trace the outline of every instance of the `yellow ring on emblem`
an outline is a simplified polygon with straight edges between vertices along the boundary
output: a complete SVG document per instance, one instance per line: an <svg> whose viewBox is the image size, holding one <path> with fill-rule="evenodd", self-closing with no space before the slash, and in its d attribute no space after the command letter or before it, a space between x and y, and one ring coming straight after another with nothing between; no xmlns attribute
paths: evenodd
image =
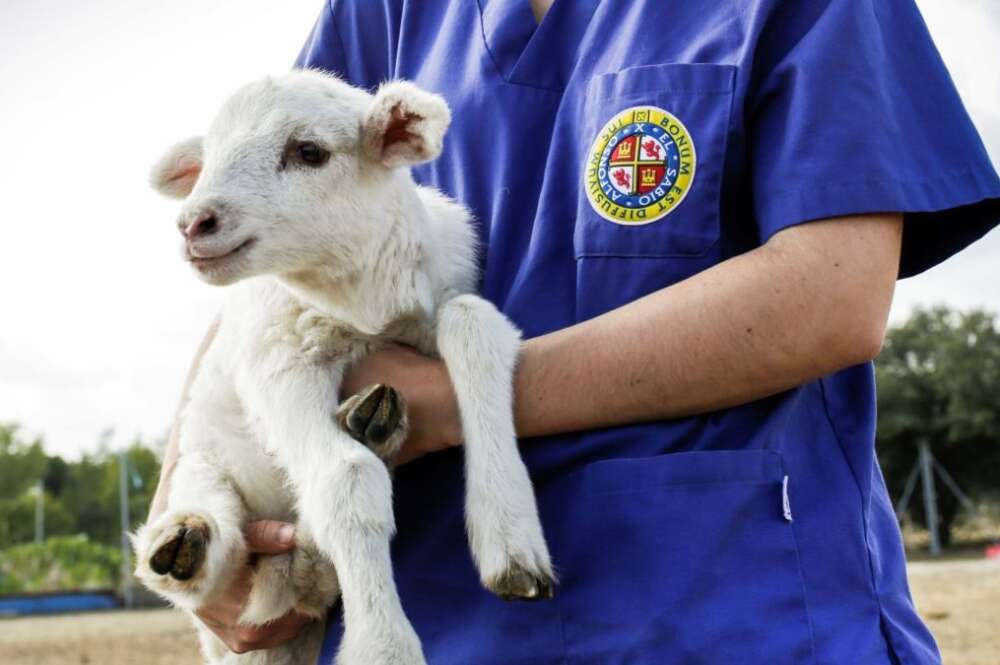
<svg viewBox="0 0 1000 665"><path fill-rule="evenodd" d="M688 130L680 120L662 108L644 105L631 107L618 113L602 127L587 154L584 176L587 197L594 211L606 220L622 225L633 226L649 224L661 219L677 208L689 192L694 180L697 160L694 142Z"/></svg>

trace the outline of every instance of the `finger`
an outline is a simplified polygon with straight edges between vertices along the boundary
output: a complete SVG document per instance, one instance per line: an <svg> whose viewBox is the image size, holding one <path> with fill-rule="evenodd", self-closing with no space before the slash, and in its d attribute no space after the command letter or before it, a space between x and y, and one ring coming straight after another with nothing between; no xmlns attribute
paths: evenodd
<svg viewBox="0 0 1000 665"><path fill-rule="evenodd" d="M415 450L413 446L408 445L406 442L393 459L394 465L398 467L421 457L425 454L421 451Z"/></svg>
<svg viewBox="0 0 1000 665"><path fill-rule="evenodd" d="M202 623L218 636L224 639L229 629L224 623L220 621L213 615L198 611L194 614Z"/></svg>
<svg viewBox="0 0 1000 665"><path fill-rule="evenodd" d="M249 551L253 553L272 554L284 553L294 549L295 545L294 525L289 523L271 520L263 520L249 523L244 533Z"/></svg>
<svg viewBox="0 0 1000 665"><path fill-rule="evenodd" d="M250 566L244 566L238 572L225 592L214 598L211 602L201 606L195 611L195 615L205 623L214 629L227 630L236 625L245 605L249 594L251 570Z"/></svg>
<svg viewBox="0 0 1000 665"><path fill-rule="evenodd" d="M255 626L240 626L231 631L223 640L232 651L239 653L264 649L269 649L283 644L293 639L312 621L310 618L292 611L274 622L265 625Z"/></svg>
<svg viewBox="0 0 1000 665"><path fill-rule="evenodd" d="M292 612L269 626L269 634L256 643L255 649L269 649L283 644L295 638L308 626L314 621L307 616Z"/></svg>

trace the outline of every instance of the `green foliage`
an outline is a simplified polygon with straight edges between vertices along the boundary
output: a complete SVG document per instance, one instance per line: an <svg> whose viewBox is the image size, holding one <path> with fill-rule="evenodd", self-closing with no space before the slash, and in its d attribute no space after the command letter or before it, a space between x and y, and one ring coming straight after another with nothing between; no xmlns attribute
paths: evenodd
<svg viewBox="0 0 1000 665"><path fill-rule="evenodd" d="M27 493L18 498L0 502L0 546L18 543L27 543L32 541L34 537L36 502L35 495ZM75 517L63 503L46 494L44 498L45 514L45 531L51 534L72 533L76 522Z"/></svg>
<svg viewBox="0 0 1000 665"><path fill-rule="evenodd" d="M24 441L19 435L17 425L0 423L0 500L16 499L23 494L41 477L46 465L46 458L41 441L37 439L31 442Z"/></svg>
<svg viewBox="0 0 1000 665"><path fill-rule="evenodd" d="M53 537L40 544L33 543L11 547L0 551L0 594L8 593L87 589L116 588L121 578L121 553L116 547L91 542L85 535L67 537Z"/></svg>
<svg viewBox="0 0 1000 665"><path fill-rule="evenodd" d="M35 495L30 491L41 479L45 492L45 534L51 536L85 534L95 542L117 547L121 541L119 497L120 460L118 454L102 449L75 462L68 462L57 456L46 456L41 440L25 441L15 425L0 425L0 549L32 541L34 537ZM159 463L155 454L139 442L135 442L126 452L129 469L129 495L130 529L136 528L144 519L157 482Z"/></svg>
<svg viewBox="0 0 1000 665"><path fill-rule="evenodd" d="M994 315L983 311L960 313L942 307L917 311L905 324L889 331L884 349L876 362L879 413L877 443L880 458L890 490L898 497L916 457L916 445L921 438L927 438L936 458L946 467L966 493L979 494L997 490L1000 477L1000 329ZM942 490L939 494L944 540L948 540L951 526L958 512L958 503L950 493ZM919 489L909 507L914 516L923 521Z"/></svg>

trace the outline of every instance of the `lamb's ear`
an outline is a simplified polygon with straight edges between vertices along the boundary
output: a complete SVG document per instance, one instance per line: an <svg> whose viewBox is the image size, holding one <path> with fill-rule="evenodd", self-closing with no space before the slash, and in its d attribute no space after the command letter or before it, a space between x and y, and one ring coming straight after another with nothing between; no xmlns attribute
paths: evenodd
<svg viewBox="0 0 1000 665"><path fill-rule="evenodd" d="M150 181L153 188L163 195L174 198L185 198L193 189L202 169L203 157L203 137L194 137L174 145L159 159L151 170Z"/></svg>
<svg viewBox="0 0 1000 665"><path fill-rule="evenodd" d="M394 81L381 86L362 120L361 137L362 149L367 156L388 168L419 163L431 160L440 154L444 135L450 122L450 114L447 104L440 96L427 92L406 81Z"/></svg>

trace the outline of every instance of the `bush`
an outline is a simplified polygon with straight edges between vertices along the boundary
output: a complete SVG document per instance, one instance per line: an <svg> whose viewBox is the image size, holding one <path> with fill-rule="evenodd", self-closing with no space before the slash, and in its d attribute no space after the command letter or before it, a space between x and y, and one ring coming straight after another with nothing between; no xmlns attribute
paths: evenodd
<svg viewBox="0 0 1000 665"><path fill-rule="evenodd" d="M117 588L121 578L122 559L120 549L90 541L85 535L48 538L44 543L19 545L0 550L0 593L14 593L71 590Z"/></svg>

